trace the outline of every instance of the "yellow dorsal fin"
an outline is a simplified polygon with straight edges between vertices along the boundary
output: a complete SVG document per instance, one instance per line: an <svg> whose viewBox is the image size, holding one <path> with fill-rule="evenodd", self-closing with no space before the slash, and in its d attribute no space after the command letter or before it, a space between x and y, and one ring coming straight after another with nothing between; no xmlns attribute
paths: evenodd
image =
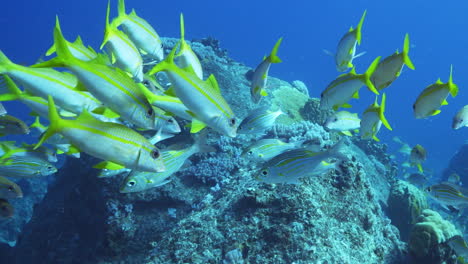
<svg viewBox="0 0 468 264"><path fill-rule="evenodd" d="M190 132L191 133L196 133L200 131L206 127L206 124L205 124L197 119L193 118L195 119L192 119L191 127Z"/></svg>
<svg viewBox="0 0 468 264"><path fill-rule="evenodd" d="M217 81L214 75L212 73L207 79L205 82L213 88L220 93L220 89Z"/></svg>

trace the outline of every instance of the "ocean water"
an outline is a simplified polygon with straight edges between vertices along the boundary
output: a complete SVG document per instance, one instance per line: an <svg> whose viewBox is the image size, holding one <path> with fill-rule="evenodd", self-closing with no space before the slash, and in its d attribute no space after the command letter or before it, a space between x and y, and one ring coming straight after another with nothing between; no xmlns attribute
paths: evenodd
<svg viewBox="0 0 468 264"><path fill-rule="evenodd" d="M428 156L423 168L434 171L434 178L440 178L450 159L465 142L468 129L464 128L457 130L451 128L452 119L456 112L468 102L468 56L465 50L468 46L466 10L468 10L468 2L460 0L442 2L417 0L411 1L396 0L392 1L326 1L320 2L300 0L286 1L215 1L211 0L197 1L184 0L176 1L158 1L126 0L127 12L132 8L150 23L162 37L179 38L179 14L183 12L185 19L186 40L211 37L220 41L221 48L226 49L230 58L254 69L264 56L269 54L278 37L284 38L278 53L283 62L272 66L269 75L287 81L302 80L307 86L311 97L318 97L328 84L340 74L336 71L333 58L325 54L324 49L334 52L339 39L352 26L356 26L364 10L367 14L362 31L362 41L356 53L365 51L366 54L354 60L357 73L364 72L376 56L386 57L402 47L405 33L409 33L411 46L409 55L416 67L414 71L405 67L401 76L389 87L384 90L387 96L386 118L394 129L389 131L382 127L378 136L383 144L389 144L389 154L396 153L399 146L391 140L395 135L411 146L420 144L427 150ZM85 43L98 51L103 37L107 1L60 1L56 0L40 1L17 0L2 3L0 49L13 61L23 65L34 64L45 52L53 42L52 34L56 15L60 18L62 29L66 38L72 40L79 34ZM453 67L453 79L460 89L457 98L448 98L449 105L442 107L439 115L424 119L414 119L412 105L420 92L439 78L445 83L448 79L451 64ZM362 113L374 100L374 95L364 88L360 92L361 98L351 100L353 112ZM5 102L8 112L30 123L34 120L27 108L17 102ZM11 137L16 140L24 140L31 143L36 142L33 138ZM112 16L117 14L117 1L112 1ZM405 159L397 159L396 163L402 163Z"/></svg>

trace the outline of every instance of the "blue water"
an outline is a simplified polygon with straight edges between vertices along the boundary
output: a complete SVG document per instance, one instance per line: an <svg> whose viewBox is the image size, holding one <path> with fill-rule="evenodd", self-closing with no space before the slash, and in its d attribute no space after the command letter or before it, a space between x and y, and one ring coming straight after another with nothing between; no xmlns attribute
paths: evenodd
<svg viewBox="0 0 468 264"><path fill-rule="evenodd" d="M254 68L264 55L269 53L278 37L283 36L284 40L279 53L284 62L272 68L271 75L288 81L301 80L308 85L311 96L317 97L327 84L337 76L333 59L322 52L324 48L334 51L338 40L350 27L357 24L364 10L368 10L363 29L363 41L357 52L367 51L366 55L354 61L358 72L363 72L376 56L388 56L399 47L401 51L404 34L408 31L413 46L409 54L416 67L415 72L405 68L402 76L387 89L387 118L394 128L393 133L382 129L379 135L383 142L391 142L391 137L397 135L411 145L420 144L426 147L429 156L426 166L439 171L445 167L449 159L464 141L468 129L453 131L450 126L452 117L468 100L466 73L468 69L466 50L468 46L466 11L468 7L467 1L457 0L443 2L418 0L410 1L397 0L391 1L322 1L319 5L314 1L216 1L212 0L198 1L187 0L173 1L140 1L127 1L127 10L135 8L138 14L150 22L161 36L179 37L179 13L184 11L187 39L200 38L211 36L221 41L222 47L227 49L232 58ZM106 1L67 1L49 0L46 5L41 1L16 0L2 2L0 49L15 62L22 64L32 64L46 51L52 42L52 32L56 13L60 16L63 30L67 39L74 39L79 33L86 43L98 49L103 36ZM454 64L454 80L461 90L457 98L448 98L449 105L443 107L440 115L424 120L413 119L412 105L420 91L440 77L445 82L448 77L450 64ZM374 100L370 92L362 90L362 98L352 102L355 111L361 112ZM25 117L29 110L14 103L7 103L10 113ZM116 14L116 1L112 1L113 13Z"/></svg>

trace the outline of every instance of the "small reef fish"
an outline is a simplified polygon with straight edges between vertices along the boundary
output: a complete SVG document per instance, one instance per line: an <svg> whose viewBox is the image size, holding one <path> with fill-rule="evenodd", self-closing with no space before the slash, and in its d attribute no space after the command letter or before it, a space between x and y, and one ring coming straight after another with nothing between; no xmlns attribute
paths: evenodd
<svg viewBox="0 0 468 264"><path fill-rule="evenodd" d="M247 147L245 151L243 152L242 156L247 159L258 162L264 162L269 160L289 150L300 148L303 142L304 141L300 141L288 143L282 141L278 139L262 139Z"/></svg>
<svg viewBox="0 0 468 264"><path fill-rule="evenodd" d="M412 184L419 187L424 188L424 186L428 183L428 179L424 174L418 173L413 173L406 177L406 179L407 181Z"/></svg>
<svg viewBox="0 0 468 264"><path fill-rule="evenodd" d="M410 162L417 167L420 172L423 172L423 169L421 163L422 163L426 160L427 156L427 153L425 149L420 145L418 144L412 148L410 155Z"/></svg>
<svg viewBox="0 0 468 264"><path fill-rule="evenodd" d="M143 60L136 46L125 33L119 30L116 23L109 23L110 9L110 0L109 0L107 9L105 31L104 39L101 45L100 49L103 49L104 45L107 49L111 57L111 61L113 65L128 73L133 77L136 82L143 82Z"/></svg>
<svg viewBox="0 0 468 264"><path fill-rule="evenodd" d="M123 169L112 170L108 169L104 169L100 170L100 171L97 176L99 178L104 178L113 177L122 174L130 172L132 170L125 168L121 168Z"/></svg>
<svg viewBox="0 0 468 264"><path fill-rule="evenodd" d="M359 129L361 120L356 113L352 113L345 111L339 111L330 116L325 123L325 128L326 128L332 131L337 131L341 132L346 135L350 136L352 135L350 131L353 131Z"/></svg>
<svg viewBox="0 0 468 264"><path fill-rule="evenodd" d="M282 62L280 58L277 55L278 50L280 45L282 41L281 37L276 43L272 51L269 56L264 58L262 62L258 65L252 75L251 88L250 93L251 91L251 98L254 103L259 103L262 97L268 95L265 89L267 85L268 74L271 64L278 63Z"/></svg>
<svg viewBox="0 0 468 264"><path fill-rule="evenodd" d="M342 158L340 151L343 147L344 143L341 141L330 149L319 153L302 148L291 150L283 153L266 162L258 173L255 174L255 178L260 181L267 183L278 183L299 184L301 178L309 177L322 174L331 169L336 168L336 162L332 164L327 163L327 160L334 158Z"/></svg>
<svg viewBox="0 0 468 264"><path fill-rule="evenodd" d="M7 175L8 177L27 178L48 176L57 172L57 168L45 159L33 156L12 156L6 155L7 157L2 156L0 163L0 175Z"/></svg>
<svg viewBox="0 0 468 264"><path fill-rule="evenodd" d="M98 63L96 60L89 62L82 61L74 57L70 52L65 44L65 40L61 31L58 17L54 31L54 36L57 52L57 57L49 61L34 65L31 67L65 67L73 72L88 91L99 100L108 107L113 110L124 119L142 129L154 129L155 114L152 108L136 83L131 78L128 74L117 68L112 68L106 65Z"/></svg>
<svg viewBox="0 0 468 264"><path fill-rule="evenodd" d="M50 162L57 162L57 158L55 153L49 149L44 146L34 149L35 145L30 145L23 143L21 147L17 147L14 141L4 141L0 143L0 147L2 158L3 159L13 156L20 157L34 157L46 160Z"/></svg>
<svg viewBox="0 0 468 264"><path fill-rule="evenodd" d="M388 129L393 130L384 115L386 104L386 97L385 92L382 96L381 104L379 106L377 102L377 96L375 102L366 109L362 116L361 124L360 125L361 129L360 131L362 139L373 139L377 141L380 141L376 136L380 129L382 124Z"/></svg>
<svg viewBox="0 0 468 264"><path fill-rule="evenodd" d="M121 185L120 192L123 193L138 192L163 185L170 182L169 177L180 170L187 160L193 155L197 153L214 151L213 149L205 144L205 135L201 134L192 146L181 150L166 150L162 151L162 158L166 168L165 172L155 173L134 171L128 175Z"/></svg>
<svg viewBox="0 0 468 264"><path fill-rule="evenodd" d="M462 236L458 235L455 236L447 240L448 245L454 250L458 257L462 257L464 260L468 260L468 246L466 242ZM465 262L460 262L463 263Z"/></svg>
<svg viewBox="0 0 468 264"><path fill-rule="evenodd" d="M468 197L463 193L467 193L466 191L462 191L461 187L450 183L444 183L436 184L426 188L425 191L434 199L439 202L442 206L446 207L449 206L453 206L459 208L463 208L468 206Z"/></svg>
<svg viewBox="0 0 468 264"><path fill-rule="evenodd" d="M452 124L452 128L456 130L457 129L468 126L468 105L465 106L457 112L458 113L454 116Z"/></svg>
<svg viewBox="0 0 468 264"><path fill-rule="evenodd" d="M166 95L157 95L150 91L147 87L141 86L142 91L148 100L150 104L154 106L162 109L171 114L189 121L192 119L192 116L188 114L189 110L182 102L180 99L174 96Z"/></svg>
<svg viewBox="0 0 468 264"><path fill-rule="evenodd" d="M13 217L14 213L14 209L12 205L5 199L0 199L0 217L3 218L9 218Z"/></svg>
<svg viewBox="0 0 468 264"><path fill-rule="evenodd" d="M198 78L203 79L203 69L201 64L197 56L193 51L190 46L185 40L185 35L184 18L182 12L180 15L180 27L181 35L179 43L180 47L179 46L179 51L176 56L176 62L180 68L187 69L191 68L191 72L192 70Z"/></svg>
<svg viewBox="0 0 468 264"><path fill-rule="evenodd" d="M269 128L272 127L276 120L280 115L284 114L280 109L276 111L272 111L268 110L268 107L261 107L263 108L258 108L251 111L249 115L243 119L238 128L238 134L252 134L265 132L264 131Z"/></svg>
<svg viewBox="0 0 468 264"><path fill-rule="evenodd" d="M403 69L404 65L407 65L410 69L414 70L415 68L413 64L408 55L410 46L409 39L409 35L407 34L405 35L403 51L400 53L398 50L393 54L387 57L380 62L371 78L371 80L377 90L381 90L391 85L400 75Z"/></svg>
<svg viewBox="0 0 468 264"><path fill-rule="evenodd" d="M159 172L165 169L164 165L162 161L159 149L155 147L144 137L126 126L119 124L99 121L86 111L83 111L76 120L68 120L60 118L55 107L52 97L49 97L49 117L50 125L36 146L37 148L55 133L59 133L69 140L71 144L81 152L85 152L90 155L105 160L93 167L100 169L121 169L125 167L143 171Z"/></svg>
<svg viewBox="0 0 468 264"><path fill-rule="evenodd" d="M11 61L0 50L0 74L8 75L11 79L25 87L25 89L35 96L39 96L46 99L49 94L56 100L58 105L62 108L73 113L79 114L84 109L91 111L101 106L101 104L96 98L85 92L77 90L80 84L75 76L66 72L62 72L49 68L41 68L27 67L16 64ZM13 94L20 94L20 92L16 92ZM7 83L7 87L12 85ZM9 88L10 92L13 88Z"/></svg>
<svg viewBox="0 0 468 264"><path fill-rule="evenodd" d="M10 93L0 94L0 101L5 101L18 100L27 106L33 111L34 115L38 115L44 118L48 118L48 109L47 100L41 97L31 95L26 92L21 91L13 81L8 75L0 75L0 77L5 81L6 87L9 92Z"/></svg>
<svg viewBox="0 0 468 264"><path fill-rule="evenodd" d="M356 28L351 27L347 33L341 38L337 46L335 55L335 59L336 67L339 72L343 72L350 68L353 68L352 60L356 58L364 54L365 53L356 54L356 49L357 45L360 45L362 37L362 32L361 34L362 27L366 14L367 10L365 10Z"/></svg>
<svg viewBox="0 0 468 264"><path fill-rule="evenodd" d="M75 41L75 42L71 43L73 42L66 41L66 43L70 51L73 55L75 57L81 60L85 61L89 61L95 59L97 56L97 54L93 49L91 46L85 47L80 36L78 36ZM56 51L55 44L53 44L46 53L47 54L44 55L49 56L55 53Z"/></svg>
<svg viewBox="0 0 468 264"><path fill-rule="evenodd" d="M142 54L158 61L162 61L164 58L164 52L162 42L159 36L153 27L144 19L138 16L134 9L130 14L126 14L125 5L124 0L118 0L118 17L114 19L112 23L118 26L122 26L123 30L140 51Z"/></svg>
<svg viewBox="0 0 468 264"><path fill-rule="evenodd" d="M0 176L0 199L10 199L21 198L23 197L23 193L19 185L18 185L14 182L13 182L2 176Z"/></svg>
<svg viewBox="0 0 468 264"><path fill-rule="evenodd" d="M444 84L439 78L435 83L430 85L423 90L419 95L413 105L413 109L415 118L420 119L439 114L442 111L438 109L442 106L448 105L447 98L449 94L453 97L456 97L458 93L458 86L453 83L452 72L453 67L451 66L450 74L448 82Z"/></svg>
<svg viewBox="0 0 468 264"><path fill-rule="evenodd" d="M399 149L398 151L403 154L409 156L411 152L412 148L407 144L405 142Z"/></svg>
<svg viewBox="0 0 468 264"><path fill-rule="evenodd" d="M379 93L371 82L370 78L375 70L381 57L377 57L371 64L368 68L366 72L362 74L356 74L354 67L349 73L340 75L338 78L331 82L321 94L321 98L320 105L321 109L331 109L336 110L340 107L350 108L352 106L347 102L352 98L359 99L359 91L363 85L367 85L368 89L378 95Z"/></svg>
<svg viewBox="0 0 468 264"><path fill-rule="evenodd" d="M10 115L1 115L0 118L0 136L9 135L20 135L29 134L30 130L28 126L21 120L17 118Z"/></svg>
<svg viewBox="0 0 468 264"><path fill-rule="evenodd" d="M447 181L450 183L457 185L461 185L461 180L460 176L456 173L451 173L448 177Z"/></svg>
<svg viewBox="0 0 468 264"><path fill-rule="evenodd" d="M7 114L7 111L3 105L3 104L0 103L0 116L3 116ZM0 80L1 83L3 81L1 80Z"/></svg>
<svg viewBox="0 0 468 264"><path fill-rule="evenodd" d="M189 110L188 112L192 117L191 133L196 133L208 126L224 135L231 137L235 137L237 133L237 123L234 114L229 105L222 96L221 92L216 79L214 75L210 75L206 81L201 80L193 71L179 68L174 62L174 58L177 47L176 44L165 60L155 65L149 73L151 75L161 71L165 71L174 87L168 92L173 92Z"/></svg>

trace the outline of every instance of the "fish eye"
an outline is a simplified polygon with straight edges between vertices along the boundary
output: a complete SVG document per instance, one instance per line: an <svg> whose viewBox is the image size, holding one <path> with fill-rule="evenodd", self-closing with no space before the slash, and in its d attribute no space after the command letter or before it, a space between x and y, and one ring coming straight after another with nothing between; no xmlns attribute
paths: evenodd
<svg viewBox="0 0 468 264"><path fill-rule="evenodd" d="M264 170L260 173L263 173L261 174L265 176L268 175L268 171L267 170Z"/></svg>
<svg viewBox="0 0 468 264"><path fill-rule="evenodd" d="M320 97L323 98L323 95L325 94L321 93Z"/></svg>
<svg viewBox="0 0 468 264"><path fill-rule="evenodd" d="M236 121L235 118L231 118L229 121L229 124L232 126L236 125Z"/></svg>
<svg viewBox="0 0 468 264"><path fill-rule="evenodd" d="M47 169L49 170L53 170L53 167L52 166L48 166Z"/></svg>
<svg viewBox="0 0 468 264"><path fill-rule="evenodd" d="M248 151L248 154L251 155L253 154L253 151Z"/></svg>
<svg viewBox="0 0 468 264"><path fill-rule="evenodd" d="M160 153L158 149L154 149L150 152L152 153L150 154L153 159L158 159L160 157Z"/></svg>
<svg viewBox="0 0 468 264"><path fill-rule="evenodd" d="M174 122L173 119L168 119L169 124L170 123L173 123Z"/></svg>
<svg viewBox="0 0 468 264"><path fill-rule="evenodd" d="M335 117L333 121L336 122L338 121L338 118Z"/></svg>
<svg viewBox="0 0 468 264"><path fill-rule="evenodd" d="M128 182L127 185L128 187L132 187L135 186L136 182L133 180L132 180Z"/></svg>
<svg viewBox="0 0 468 264"><path fill-rule="evenodd" d="M414 103L412 107L413 107L413 111L416 107L416 106Z"/></svg>
<svg viewBox="0 0 468 264"><path fill-rule="evenodd" d="M153 116L154 112L152 108L149 108L147 112L148 117L149 116Z"/></svg>
<svg viewBox="0 0 468 264"><path fill-rule="evenodd" d="M13 191L15 189L11 186L9 186L8 189L9 191Z"/></svg>

